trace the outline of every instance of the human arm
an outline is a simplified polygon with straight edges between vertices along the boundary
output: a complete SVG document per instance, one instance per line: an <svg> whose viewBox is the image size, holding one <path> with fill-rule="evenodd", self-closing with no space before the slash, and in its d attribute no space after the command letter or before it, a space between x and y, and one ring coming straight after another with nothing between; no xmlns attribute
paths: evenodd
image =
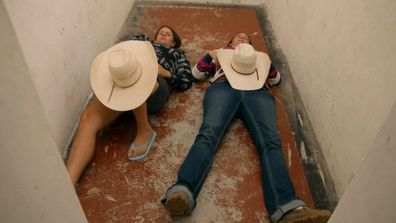
<svg viewBox="0 0 396 223"><path fill-rule="evenodd" d="M216 51L210 51L201 58L198 62L192 69L192 74L196 81L200 80L198 81L204 80L210 76L214 75L216 71L216 65L218 64Z"/></svg>
<svg viewBox="0 0 396 223"><path fill-rule="evenodd" d="M172 72L170 72L171 76L171 84L173 88L174 89L178 91L183 91L189 89L192 85L193 80L194 82L194 78L191 71L190 63L186 56L182 50L178 49L178 50L173 51L175 61L174 65L172 65L174 69L168 69Z"/></svg>
<svg viewBox="0 0 396 223"><path fill-rule="evenodd" d="M167 70L162 66L159 64L158 65L158 75L162 76L166 78L172 78L172 76L171 72Z"/></svg>
<svg viewBox="0 0 396 223"><path fill-rule="evenodd" d="M267 83L269 86L270 87L278 86L280 84L281 80L281 76L279 71L277 67L272 63L271 64L267 79Z"/></svg>

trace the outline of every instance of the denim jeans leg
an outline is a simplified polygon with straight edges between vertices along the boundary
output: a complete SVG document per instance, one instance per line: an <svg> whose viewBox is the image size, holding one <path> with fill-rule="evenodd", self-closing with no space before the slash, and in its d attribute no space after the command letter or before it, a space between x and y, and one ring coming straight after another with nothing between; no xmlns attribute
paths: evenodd
<svg viewBox="0 0 396 223"><path fill-rule="evenodd" d="M277 125L275 101L272 95L265 89L261 89L254 91L245 91L242 97L243 98L241 106L241 116L255 143L259 153L260 159L260 163L264 194L266 206L271 216L279 209L283 211L289 211L282 209L285 204L292 209L305 205L305 203L297 198L296 199L294 187L291 181L281 148L280 138L278 132Z"/></svg>
<svg viewBox="0 0 396 223"><path fill-rule="evenodd" d="M204 111L202 124L194 143L191 148L179 171L177 184L189 187L193 195L195 200L199 193L202 185L212 164L214 156L217 151L218 146L231 121L232 121L238 109L240 102L240 94L229 86L228 82L220 82L209 87L206 91L204 98L203 105Z"/></svg>

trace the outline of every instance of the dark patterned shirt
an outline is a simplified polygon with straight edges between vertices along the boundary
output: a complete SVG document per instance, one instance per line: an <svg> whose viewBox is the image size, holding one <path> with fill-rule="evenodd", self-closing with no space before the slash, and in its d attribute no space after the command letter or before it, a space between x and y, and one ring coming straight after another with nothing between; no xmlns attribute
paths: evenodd
<svg viewBox="0 0 396 223"><path fill-rule="evenodd" d="M182 91L186 90L190 88L194 79L192 75L190 64L183 50L165 46L160 44L155 43L152 39L144 34L136 34L138 35L126 36L122 41L131 40L135 40L150 41L152 44L155 50L157 58L159 64L171 73L172 77L170 78L165 78L171 86L173 90Z"/></svg>

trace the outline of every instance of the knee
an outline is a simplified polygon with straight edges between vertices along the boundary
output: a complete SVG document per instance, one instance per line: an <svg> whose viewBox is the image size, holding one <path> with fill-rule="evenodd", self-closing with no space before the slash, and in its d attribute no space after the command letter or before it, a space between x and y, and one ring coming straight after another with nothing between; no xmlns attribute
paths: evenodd
<svg viewBox="0 0 396 223"><path fill-rule="evenodd" d="M218 146L216 145L215 141L209 139L200 134L199 134L196 139L189 152L189 154L193 154L193 157L197 158L198 156L200 161L201 160L212 159L211 157L213 157L216 151ZM191 157L191 155L188 156Z"/></svg>
<svg viewBox="0 0 396 223"><path fill-rule="evenodd" d="M221 139L221 135L219 131L216 131L212 129L204 129L198 133L196 140L200 143L198 144L205 145L204 147L211 152L216 149ZM208 152L205 150L201 151L204 152Z"/></svg>
<svg viewBox="0 0 396 223"><path fill-rule="evenodd" d="M270 151L271 150L281 150L281 142L279 137L272 137L274 138L269 138L265 141L264 146L264 148Z"/></svg>
<svg viewBox="0 0 396 223"><path fill-rule="evenodd" d="M99 121L96 117L95 119L95 114L87 110L84 110L80 115L79 124L79 128L82 129L89 129L94 131L98 131L100 128Z"/></svg>
<svg viewBox="0 0 396 223"><path fill-rule="evenodd" d="M199 135L203 138L209 141L213 141L213 144L220 136L220 128L216 128L216 126L211 126L205 125L207 126L202 126L201 131L200 129Z"/></svg>

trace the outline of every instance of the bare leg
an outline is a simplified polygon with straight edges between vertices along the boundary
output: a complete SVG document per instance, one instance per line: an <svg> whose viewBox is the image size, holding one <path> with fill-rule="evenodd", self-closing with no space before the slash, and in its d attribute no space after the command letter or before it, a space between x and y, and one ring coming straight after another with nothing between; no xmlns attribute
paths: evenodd
<svg viewBox="0 0 396 223"><path fill-rule="evenodd" d="M106 107L95 97L93 100L80 117L80 121L76 136L74 140L70 154L67 163L67 169L72 181L75 185L81 174L86 166L92 158L95 150L96 135L98 131L117 118L122 112L112 110Z"/></svg>
<svg viewBox="0 0 396 223"><path fill-rule="evenodd" d="M135 109L133 111L135 118L137 127L137 131L136 136L133 142L134 146L138 146L148 142L152 136L153 132L153 130L149 122L149 120L147 112L147 104L146 102L142 104L142 105ZM128 157L133 157L138 156L144 153L147 148L148 147L142 147L142 148L135 151L131 151L130 148L128 152ZM157 89L159 85L157 81L152 93Z"/></svg>
<svg viewBox="0 0 396 223"><path fill-rule="evenodd" d="M135 109L133 111L136 121L137 127L137 131L136 136L133 143L136 147L143 144L150 140L150 139L152 135L153 131L148 119L146 102L142 104L142 105ZM142 147L141 149L135 151L129 150L128 153L128 157L134 156L138 156L144 153L147 148L146 147Z"/></svg>

